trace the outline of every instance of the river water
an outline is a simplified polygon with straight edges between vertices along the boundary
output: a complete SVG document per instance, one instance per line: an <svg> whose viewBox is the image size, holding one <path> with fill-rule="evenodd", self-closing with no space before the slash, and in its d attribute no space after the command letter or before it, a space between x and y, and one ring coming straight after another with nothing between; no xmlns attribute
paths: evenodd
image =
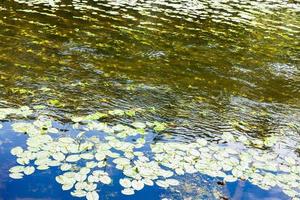
<svg viewBox="0 0 300 200"><path fill-rule="evenodd" d="M223 133L230 133L235 136L245 136L250 140L265 140L275 136L280 138L273 150L286 157L288 151L298 159L300 150L300 5L298 0L267 1L233 0L185 0L181 1L169 0L138 1L134 0L12 0L8 1L2 0L0 4L0 108L16 108L23 106L43 108L37 112L52 118L60 126L70 128L70 116L80 116L117 109L126 110L142 110L133 119L140 121L157 121L168 124L167 129L158 133L151 132L151 142L179 142L187 144L203 138L212 143L219 143ZM239 181L222 186L216 179L206 175L184 175L181 186L174 189L146 188L132 196L125 196L120 193L120 186L113 185L101 187L100 199L218 199L225 197L232 199L290 199L278 186L268 190L264 190L247 181ZM60 173L58 169L53 169L32 175L20 180L12 180L8 175L8 169L15 164L15 160L9 153L13 146L26 146L27 136L11 130L10 125L18 120L29 121L34 120L39 114L26 118L8 116L2 119L2 126L0 157L1 163L0 199L73 199L69 192L61 190L61 186L55 182L55 176ZM270 148L252 143L247 147L267 152ZM116 180L123 175L115 169L111 169ZM128 117L116 119L117 123L129 123Z"/></svg>

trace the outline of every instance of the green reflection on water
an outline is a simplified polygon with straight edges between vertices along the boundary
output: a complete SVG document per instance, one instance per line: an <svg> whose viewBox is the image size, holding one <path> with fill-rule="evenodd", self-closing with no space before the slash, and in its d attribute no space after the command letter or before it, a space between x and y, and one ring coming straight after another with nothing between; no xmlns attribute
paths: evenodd
<svg viewBox="0 0 300 200"><path fill-rule="evenodd" d="M295 135L299 130L299 41L300 16L298 2L286 1L253 2L249 1L225 2L206 1L202 2L183 1L179 3L168 1L147 2L107 1L80 3L65 0L53 2L59 7L48 6L46 1L36 1L33 5L19 1L6 2L0 5L0 83L2 100L14 105L45 105L58 116L67 113L89 113L95 110L120 108L124 109L137 108L156 109L152 113L139 116L145 118L162 118L174 123L174 130L170 131L170 135L180 140L191 137L196 134L210 134L231 131L237 134L247 134L257 137L264 137L274 133L279 134Z"/></svg>

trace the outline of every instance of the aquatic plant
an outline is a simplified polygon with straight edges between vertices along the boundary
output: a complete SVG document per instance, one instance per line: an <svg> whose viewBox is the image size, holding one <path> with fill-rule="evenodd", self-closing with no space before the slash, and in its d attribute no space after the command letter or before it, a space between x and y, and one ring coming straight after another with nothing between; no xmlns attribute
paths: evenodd
<svg viewBox="0 0 300 200"><path fill-rule="evenodd" d="M282 189L285 194L296 199L300 197L300 173L299 158L292 151L287 154L282 154L271 149L276 146L278 136L273 136L266 140L256 139L256 143L265 146L268 150L251 147L252 141L245 136L236 136L228 132L223 134L218 143L212 142L200 137L195 141L190 143L170 142L161 142L153 143L142 138L151 134L151 129L155 123L136 121L129 124L110 124L106 122L101 122L101 117L94 118L95 114L87 116L72 118L74 131L77 136L66 136L53 126L53 120L48 117L41 115L34 121L27 122L17 121L12 124L12 128L15 132L28 133L27 149L18 146L11 149L11 154L16 156L17 165L10 168L9 176L14 179L20 179L27 175L31 175L37 170L46 170L51 167L59 167L63 173L55 178L58 183L62 185L62 190L71 190L71 195L78 197L85 197L89 199L99 199L99 193L98 185L105 184L120 184L123 188L121 192L125 195L131 195L147 186L157 185L163 188L173 187L180 184L180 180L175 177L189 173L199 173L219 178L225 182L243 181L247 180L265 190L278 186ZM116 183L112 183L112 175L104 170L109 166L122 171L125 176ZM17 113L28 114L33 112L28 108L4 110L4 112L10 114ZM85 134L90 131L98 133L91 137L86 137ZM120 111L108 112L108 115L114 115ZM134 137L136 141L128 141L128 137ZM55 138L50 134L56 134Z"/></svg>

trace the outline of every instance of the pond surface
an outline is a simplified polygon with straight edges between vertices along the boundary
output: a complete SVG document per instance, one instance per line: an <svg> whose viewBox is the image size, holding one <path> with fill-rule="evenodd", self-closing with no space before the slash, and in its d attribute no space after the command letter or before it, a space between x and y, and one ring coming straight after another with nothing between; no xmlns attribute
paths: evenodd
<svg viewBox="0 0 300 200"><path fill-rule="evenodd" d="M36 169L34 173L19 180L10 177L9 169L18 164L16 157L23 157L19 154L11 155L11 149L17 146L33 151L27 140L39 140L35 131L48 135L56 142L62 137L93 143L93 147L86 149L91 153L97 152L99 143L90 138L98 138L105 144L112 140L109 136L116 137L118 141L141 145L140 149L150 160L162 153L157 146L171 144L176 144L165 149L166 153L179 150L193 157L185 160L184 174L174 173L174 177L181 184L168 187L147 186L131 195L124 195L119 180L125 177L123 172L114 166L113 156L108 159L105 169L113 183L96 185L100 199L259 199L290 199L295 196L300 197L300 146L300 6L299 0L265 1L236 0L232 1L220 0L147 1L127 0L14 0L8 1L0 0L0 120L0 199L6 200L21 199L80 199L63 190L56 177L63 174L59 164L43 170ZM221 166L218 152L225 149L233 149L239 152L249 152L253 157L247 159L251 164L239 168L241 161L226 172L227 176L233 169L254 171L252 175L232 174L237 179L231 181L208 170L211 162ZM200 153L200 160L209 154L205 170L196 164L200 162L194 152L187 149L195 147ZM275 169L260 161L264 166L253 164L258 161L254 154L264 156ZM46 128L54 127L60 133L47 133L44 122L50 119L52 124ZM105 113L105 117L99 115L75 120L74 116L90 116L94 113ZM73 171L80 170L86 163L73 163ZM286 183L287 178L277 177L287 173L296 179ZM133 132L119 135L120 125ZM20 123L26 123L32 129L14 128ZM122 155L127 153L112 144L111 148ZM199 139L205 140L208 150L199 146ZM46 143L37 148L50 154ZM163 169L176 170L160 160ZM29 165L38 166L34 162L38 157L32 156ZM188 173L190 166L198 169L197 173ZM257 178L256 174L268 174L266 178ZM100 128L102 122L107 124L109 128ZM84 136L77 136L82 131L86 132Z"/></svg>

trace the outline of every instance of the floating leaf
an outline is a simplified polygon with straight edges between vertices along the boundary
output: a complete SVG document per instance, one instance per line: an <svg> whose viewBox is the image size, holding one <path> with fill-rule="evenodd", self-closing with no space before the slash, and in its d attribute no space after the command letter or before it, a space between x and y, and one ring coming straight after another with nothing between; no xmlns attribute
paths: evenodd
<svg viewBox="0 0 300 200"><path fill-rule="evenodd" d="M87 200L99 200L99 196L97 192L95 191L91 192L88 192L86 195Z"/></svg>
<svg viewBox="0 0 300 200"><path fill-rule="evenodd" d="M48 99L48 104L53 106L60 107L64 107L64 104L62 103L57 99L50 99L49 101Z"/></svg>
<svg viewBox="0 0 300 200"><path fill-rule="evenodd" d="M96 153L95 156L96 160L101 161L105 159L106 157L106 155L102 153Z"/></svg>
<svg viewBox="0 0 300 200"><path fill-rule="evenodd" d="M47 165L41 165L36 168L39 170L45 170L49 169L49 166Z"/></svg>
<svg viewBox="0 0 300 200"><path fill-rule="evenodd" d="M33 109L37 110L41 110L46 108L46 106L42 105L37 105L33 106Z"/></svg>
<svg viewBox="0 0 300 200"><path fill-rule="evenodd" d="M34 173L35 169L33 166L27 166L29 167L25 167L24 172L25 175L30 175Z"/></svg>
<svg viewBox="0 0 300 200"><path fill-rule="evenodd" d="M127 110L129 111L125 111L125 114L130 117L136 116L134 115L136 114L135 110Z"/></svg>
<svg viewBox="0 0 300 200"><path fill-rule="evenodd" d="M144 185L145 184L141 181L135 180L133 180L132 183L131 183L134 190L138 190L139 192L139 190L143 189Z"/></svg>
<svg viewBox="0 0 300 200"><path fill-rule="evenodd" d="M62 186L62 188L65 192L65 190L69 190L73 188L74 185L72 184L66 184Z"/></svg>
<svg viewBox="0 0 300 200"><path fill-rule="evenodd" d="M201 146L206 146L207 144L207 140L203 139L204 138L200 138L195 141Z"/></svg>
<svg viewBox="0 0 300 200"><path fill-rule="evenodd" d="M23 178L23 174L21 173L10 173L9 176L14 179L22 179Z"/></svg>
<svg viewBox="0 0 300 200"><path fill-rule="evenodd" d="M169 187L169 184L165 181L161 180L157 180L159 181L156 181L156 184L161 187L165 188Z"/></svg>
<svg viewBox="0 0 300 200"><path fill-rule="evenodd" d="M24 171L25 167L23 166L13 166L15 167L11 167L9 170L9 172L14 173L19 173Z"/></svg>
<svg viewBox="0 0 300 200"><path fill-rule="evenodd" d="M108 176L102 176L98 179L103 183L106 184L110 184L111 182L111 178Z"/></svg>
<svg viewBox="0 0 300 200"><path fill-rule="evenodd" d="M120 185L124 187L125 188L130 188L132 186L131 181L131 180L127 178L124 178L119 180Z"/></svg>
<svg viewBox="0 0 300 200"><path fill-rule="evenodd" d="M128 195L133 195L134 194L134 190L131 188L126 188L121 191L123 193L121 194Z"/></svg>
<svg viewBox="0 0 300 200"><path fill-rule="evenodd" d="M68 162L78 162L76 161L80 160L80 156L78 155L71 155L67 157L66 160Z"/></svg>
<svg viewBox="0 0 300 200"><path fill-rule="evenodd" d="M124 115L124 111L119 109L114 109L116 110L109 111L107 112L111 115L115 115L120 116Z"/></svg>
<svg viewBox="0 0 300 200"><path fill-rule="evenodd" d="M161 123L157 121L153 123L154 128L153 128L156 132L160 132L165 130L166 128L166 124L165 123Z"/></svg>
<svg viewBox="0 0 300 200"><path fill-rule="evenodd" d="M295 165L296 163L295 159L291 157L286 157L285 160L289 165Z"/></svg>
<svg viewBox="0 0 300 200"><path fill-rule="evenodd" d="M175 179L167 179L165 180L169 185L174 186L175 186L179 185L179 181Z"/></svg>
<svg viewBox="0 0 300 200"><path fill-rule="evenodd" d="M61 161L65 160L65 155L63 153L59 152L56 153L51 156L56 160Z"/></svg>
<svg viewBox="0 0 300 200"><path fill-rule="evenodd" d="M225 132L224 134L223 132L222 139L228 142L232 142L236 140L235 139L234 136L230 133L229 132Z"/></svg>
<svg viewBox="0 0 300 200"><path fill-rule="evenodd" d="M83 153L85 154L81 154L80 157L83 159L88 160L92 160L94 157L94 155L90 153Z"/></svg>
<svg viewBox="0 0 300 200"><path fill-rule="evenodd" d="M77 197L85 197L87 194L87 192L83 190L76 190L72 192L71 191L71 195Z"/></svg>
<svg viewBox="0 0 300 200"><path fill-rule="evenodd" d="M233 182L237 181L237 178L231 175L227 175L224 179L225 182Z"/></svg>
<svg viewBox="0 0 300 200"><path fill-rule="evenodd" d="M141 122L135 121L137 122L133 122L131 125L136 128L138 129L142 129L146 128L146 124L145 124Z"/></svg>
<svg viewBox="0 0 300 200"><path fill-rule="evenodd" d="M191 149L189 152L192 156L199 157L200 156L200 152L195 149Z"/></svg>
<svg viewBox="0 0 300 200"><path fill-rule="evenodd" d="M145 185L152 186L154 185L153 181L150 179L144 179L142 180Z"/></svg>

